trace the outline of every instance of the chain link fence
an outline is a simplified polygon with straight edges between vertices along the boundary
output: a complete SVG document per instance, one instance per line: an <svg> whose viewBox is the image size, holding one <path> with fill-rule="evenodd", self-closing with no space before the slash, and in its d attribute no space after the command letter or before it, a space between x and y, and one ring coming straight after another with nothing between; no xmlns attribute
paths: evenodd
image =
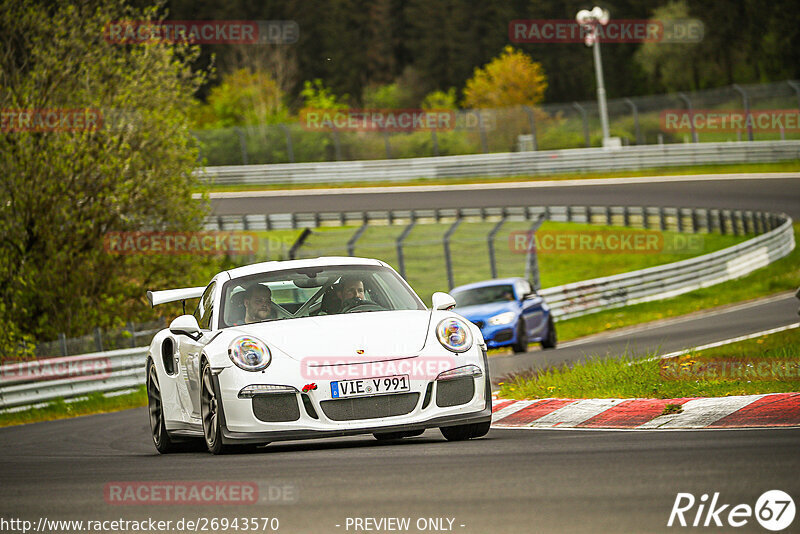
<svg viewBox="0 0 800 534"><path fill-rule="evenodd" d="M601 126L596 100L527 107L456 111L454 129L443 131L390 132L386 131L323 131L310 129L299 123L248 126L195 131L206 166L215 166L388 159L594 147L602 146ZM778 83L730 86L695 92L613 99L607 100L611 136L620 138L622 145L635 145L758 140L800 139L797 127L776 131L760 131L743 127L735 131L670 131L663 126L662 111L718 110L752 112L760 110L800 110L800 82L789 81Z"/></svg>

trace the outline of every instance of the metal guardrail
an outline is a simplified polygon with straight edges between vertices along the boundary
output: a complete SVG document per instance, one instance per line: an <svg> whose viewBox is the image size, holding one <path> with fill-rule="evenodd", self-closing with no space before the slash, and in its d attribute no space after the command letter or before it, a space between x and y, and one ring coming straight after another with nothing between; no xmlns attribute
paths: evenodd
<svg viewBox="0 0 800 534"><path fill-rule="evenodd" d="M311 225L334 221L347 221L349 216L359 216L361 221L382 217L385 222L440 222L449 217L471 217L488 220L506 216L510 220L536 220L544 214L550 220L622 225L665 230L720 232L740 235L755 232L759 235L737 245L708 254L681 261L617 275L578 282L540 290L558 319L563 320L621 306L666 298L740 277L789 254L795 247L792 219L786 215L743 211L672 208L592 207L561 206L448 210L419 210L400 212L363 212L349 214L293 214L290 223ZM142 347L72 357L37 360L0 366L0 408L8 409L52 400L134 387L144 383L144 363L148 348Z"/></svg>
<svg viewBox="0 0 800 534"><path fill-rule="evenodd" d="M777 141L698 143L628 146L615 149L591 148L431 157L388 160L345 161L333 162L226 166L210 167L197 171L205 181L218 184L257 185L280 184L319 184L367 181L376 182L393 182L427 178L526 176L581 171L635 170L660 167L707 164L762 163L800 159L800 140Z"/></svg>
<svg viewBox="0 0 800 534"><path fill-rule="evenodd" d="M708 254L681 261L636 271L543 289L540 293L552 308L554 316L560 320L573 318L609 309L676 296L694 290L735 279L767 265L789 254L795 247L792 219L785 215L777 215L776 220L778 226L767 232L740 244Z"/></svg>

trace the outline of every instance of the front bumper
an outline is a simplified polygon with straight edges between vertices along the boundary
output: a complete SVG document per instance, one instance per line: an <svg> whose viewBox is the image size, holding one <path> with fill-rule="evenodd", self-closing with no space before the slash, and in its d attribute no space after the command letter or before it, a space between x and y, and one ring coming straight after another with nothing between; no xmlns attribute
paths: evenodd
<svg viewBox="0 0 800 534"><path fill-rule="evenodd" d="M470 377L472 392L468 399L452 393L455 380L446 381L411 379L411 394L419 393L409 412L400 415L359 417L357 409L342 418L342 412L333 413L329 404L323 408L324 402L341 401L330 398L330 381L317 381L317 390L306 393L296 392L290 420L265 422L263 413L256 414L255 405L252 399L242 399L237 396L243 385L253 377L244 375L237 369L225 369L214 376L214 384L218 397L223 399L220 417L224 443L233 444L262 443L276 441L333 437L384 432L423 430L429 428L486 422L491 420L491 393L486 352L476 346L468 352L475 354L458 363L477 365L482 371L481 376ZM384 400L397 394L388 394L382 396L364 397L360 399Z"/></svg>

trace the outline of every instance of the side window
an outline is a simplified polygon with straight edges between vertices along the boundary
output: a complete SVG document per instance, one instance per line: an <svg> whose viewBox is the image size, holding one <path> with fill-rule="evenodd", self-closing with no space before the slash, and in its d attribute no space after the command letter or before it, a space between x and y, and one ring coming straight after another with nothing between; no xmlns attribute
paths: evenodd
<svg viewBox="0 0 800 534"><path fill-rule="evenodd" d="M206 330L210 329L210 324L212 315L213 299L215 283L211 283L206 289L203 294L193 315L197 320L200 328Z"/></svg>

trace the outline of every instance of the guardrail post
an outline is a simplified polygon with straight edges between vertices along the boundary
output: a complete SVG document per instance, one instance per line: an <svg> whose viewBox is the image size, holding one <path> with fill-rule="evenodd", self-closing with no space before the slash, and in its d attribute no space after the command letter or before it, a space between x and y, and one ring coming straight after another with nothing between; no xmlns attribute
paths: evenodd
<svg viewBox="0 0 800 534"><path fill-rule="evenodd" d="M691 100L687 94L683 92L679 92L678 95L684 102L689 113L690 125L693 143L699 143L699 138L697 132L695 128L693 117L693 109Z"/></svg>
<svg viewBox="0 0 800 534"><path fill-rule="evenodd" d="M677 224L677 230L680 234L684 232L683 213L682 208L676 208L676 212L677 218L676 220Z"/></svg>
<svg viewBox="0 0 800 534"><path fill-rule="evenodd" d="M565 213L566 218L566 222L573 222L572 219L572 207L568 205L568 206L564 207L566 208Z"/></svg>
<svg viewBox="0 0 800 534"><path fill-rule="evenodd" d="M752 119L750 113L749 95L747 93L741 86L737 84L733 84L732 87L735 90L742 96L742 100L743 106L745 113L745 119L747 127L748 137L748 141L753 141L753 130Z"/></svg>
<svg viewBox="0 0 800 534"><path fill-rule="evenodd" d="M348 256L355 256L354 249L357 241L363 234L366 230L368 226L368 221L364 221L364 222L355 232L352 237L348 240L347 245Z"/></svg>
<svg viewBox="0 0 800 534"><path fill-rule="evenodd" d="M699 225L698 220L698 215L694 207L691 211L691 217L692 233L698 233L698 229Z"/></svg>
<svg viewBox="0 0 800 534"><path fill-rule="evenodd" d="M131 342L130 347L135 349L136 345L136 334L134 324L131 322L127 322L127 326L126 324L127 329L131 334Z"/></svg>
<svg viewBox="0 0 800 534"><path fill-rule="evenodd" d="M279 126L284 132L286 140L287 148L287 152L288 158L290 163L295 163L295 159L293 149L293 145L291 136L290 131L287 126L283 124L279 124Z"/></svg>
<svg viewBox="0 0 800 534"><path fill-rule="evenodd" d="M478 121L479 131L481 142L482 147L484 154L489 152L488 146L488 142L485 130L483 118L483 114L482 110L478 110Z"/></svg>
<svg viewBox="0 0 800 534"><path fill-rule="evenodd" d="M582 105L577 102L573 102L573 107L581 113L586 147L589 148L591 145L590 135L587 114L585 109Z"/></svg>
<svg viewBox="0 0 800 534"><path fill-rule="evenodd" d="M659 207L659 224L661 232L666 231L666 228L665 211L663 207Z"/></svg>
<svg viewBox="0 0 800 534"><path fill-rule="evenodd" d="M713 226L712 213L710 209L703 210L706 212L706 232L711 234L713 230Z"/></svg>
<svg viewBox="0 0 800 534"><path fill-rule="evenodd" d="M624 206L623 209L623 226L628 227L630 227L630 211L628 206Z"/></svg>
<svg viewBox="0 0 800 534"><path fill-rule="evenodd" d="M606 225L611 226L613 221L613 217L612 210L610 206L606 206L605 210L606 224Z"/></svg>
<svg viewBox="0 0 800 534"><path fill-rule="evenodd" d="M338 130L334 127L332 127L332 135L334 142L335 152L335 156L337 161L342 161L342 157L341 146Z"/></svg>
<svg viewBox="0 0 800 534"><path fill-rule="evenodd" d="M398 260L398 267L401 275L405 280L406 276L404 258L403 243L414 227L416 222L413 210L411 213L411 221L404 229L396 241L396 248Z"/></svg>
<svg viewBox="0 0 800 534"><path fill-rule="evenodd" d="M493 279L498 277L497 272L494 242L496 235L506 221L506 214L504 213L501 219L490 231L487 238L487 242L488 248L491 276Z"/></svg>
<svg viewBox="0 0 800 534"><path fill-rule="evenodd" d="M747 211L742 213L742 220L743 230L746 235L751 233L752 211Z"/></svg>
<svg viewBox="0 0 800 534"><path fill-rule="evenodd" d="M530 228L528 233L529 237L528 248L526 255L526 259L525 272L524 276L526 280L531 280L534 289L539 290L541 287L538 263L538 256L535 244L535 233L546 218L546 213L542 213L533 223Z"/></svg>
<svg viewBox="0 0 800 534"><path fill-rule="evenodd" d="M437 134L435 129L431 129L431 136L434 155L438 157L440 155Z"/></svg>
<svg viewBox="0 0 800 534"><path fill-rule="evenodd" d="M635 137L637 145L643 145L644 142L641 136L640 126L639 119L638 108L634 102L629 98L625 98L624 101L631 108L634 121Z"/></svg>
<svg viewBox="0 0 800 534"><path fill-rule="evenodd" d="M795 81L791 80L786 82L793 88L796 93L798 104L798 109L800 112L800 83L796 82L797 81Z"/></svg>
<svg viewBox="0 0 800 534"><path fill-rule="evenodd" d="M460 212L459 211L456 221L449 227L444 236L443 239L444 252L446 267L448 282L448 290L453 288L455 286L450 249L450 238L462 221Z"/></svg>
<svg viewBox="0 0 800 534"><path fill-rule="evenodd" d="M242 158L242 164L247 166L248 162L247 151L246 139L243 131L237 126L235 126L234 129L239 138Z"/></svg>
<svg viewBox="0 0 800 534"><path fill-rule="evenodd" d="M289 259L296 259L297 252L303 245L312 232L309 228L305 228L302 233L298 236L297 240L293 243L288 253Z"/></svg>
<svg viewBox="0 0 800 534"><path fill-rule="evenodd" d="M533 144L533 150L536 151L538 150L538 142L537 135L535 118L535 114L533 110L529 106L523 105L522 108L526 113L528 117Z"/></svg>
<svg viewBox="0 0 800 534"><path fill-rule="evenodd" d="M389 134L387 131L383 131L384 142L385 146L386 158L388 159L392 159L391 147L389 138Z"/></svg>
<svg viewBox="0 0 800 534"><path fill-rule="evenodd" d="M61 350L62 356L68 356L68 351L65 334L62 332L58 334L58 337L59 343Z"/></svg>
<svg viewBox="0 0 800 534"><path fill-rule="evenodd" d="M94 336L96 348L97 353L98 352L103 352L103 347L102 332L99 327L95 327L94 332Z"/></svg>
<svg viewBox="0 0 800 534"><path fill-rule="evenodd" d="M720 234L724 235L727 233L725 217L724 210L720 209L718 211L718 218Z"/></svg>

